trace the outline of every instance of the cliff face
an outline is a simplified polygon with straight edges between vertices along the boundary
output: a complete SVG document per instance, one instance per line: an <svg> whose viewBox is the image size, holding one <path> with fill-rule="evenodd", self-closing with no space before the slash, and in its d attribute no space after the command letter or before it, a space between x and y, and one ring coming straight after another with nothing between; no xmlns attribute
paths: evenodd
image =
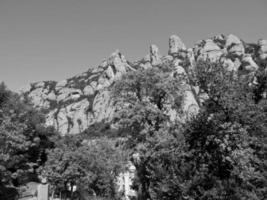
<svg viewBox="0 0 267 200"><path fill-rule="evenodd" d="M221 35L205 40L201 40L192 48L187 49L185 45L178 36L174 35L169 38L169 48L168 55L164 56L160 55L157 45L150 45L150 50L148 55L142 59L132 63L128 62L122 54L118 51L114 52L109 58L105 60L98 66L83 73L59 82L51 81L44 81L30 84L22 89L21 92L29 96L37 108L42 108L47 109L46 124L54 126L62 135L79 133L95 122L106 122L111 120L116 106L112 101L110 94L113 84L117 80L125 73L137 69L138 67L147 68L166 62L170 62L175 66L178 73L187 74L190 69L194 70L196 61L209 59L213 62L221 62L226 69L243 74L253 74L261 67L267 65L267 40L260 40L256 43L250 44L246 43L234 35L225 36ZM198 111L198 104L203 96L197 87L189 86L184 98L185 102L183 108L185 115L189 115Z"/></svg>

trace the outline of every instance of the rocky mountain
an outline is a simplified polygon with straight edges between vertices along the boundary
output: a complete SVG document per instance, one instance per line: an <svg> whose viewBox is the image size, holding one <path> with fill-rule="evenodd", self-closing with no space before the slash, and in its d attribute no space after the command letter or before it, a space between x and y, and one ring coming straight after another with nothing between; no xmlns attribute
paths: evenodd
<svg viewBox="0 0 267 200"><path fill-rule="evenodd" d="M150 45L149 54L142 59L134 62L129 62L119 51L115 51L109 58L103 61L100 65L74 77L59 82L53 81L43 81L29 84L20 91L29 96L36 107L47 111L46 124L54 126L62 135L79 133L83 131L91 125L97 122L107 122L111 120L116 108L116 106L112 100L110 94L113 84L117 80L124 74L140 67L147 68L167 62L172 63L178 72L187 76L190 70L194 70L197 61L209 59L212 62L221 62L224 67L239 74L252 74L256 72L259 68L266 67L267 61L267 40L260 40L256 43L246 43L234 35L220 35L204 40L199 41L193 48L187 48L180 38L176 35L169 37L169 50L166 56L160 55L157 45ZM197 112L201 99L205 97L198 88L189 85L188 90L185 94L185 101L183 108L185 114L190 115Z"/></svg>

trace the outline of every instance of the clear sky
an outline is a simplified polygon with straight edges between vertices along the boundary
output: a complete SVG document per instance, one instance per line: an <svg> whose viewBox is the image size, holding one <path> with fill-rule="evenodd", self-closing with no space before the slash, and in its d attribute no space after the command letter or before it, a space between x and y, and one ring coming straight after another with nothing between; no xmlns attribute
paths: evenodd
<svg viewBox="0 0 267 200"><path fill-rule="evenodd" d="M102 60L110 55L114 50L118 49L131 61L143 57L148 53L149 45L154 42L159 47L161 54L167 54L168 39L171 34L178 34L187 46L192 46L196 41L207 38L220 33L227 34L232 33L249 42L255 42L260 38L267 38L267 0L0 0L0 81L5 81L9 88L15 90L30 82L45 80L61 80L85 71L90 67L98 65Z"/></svg>

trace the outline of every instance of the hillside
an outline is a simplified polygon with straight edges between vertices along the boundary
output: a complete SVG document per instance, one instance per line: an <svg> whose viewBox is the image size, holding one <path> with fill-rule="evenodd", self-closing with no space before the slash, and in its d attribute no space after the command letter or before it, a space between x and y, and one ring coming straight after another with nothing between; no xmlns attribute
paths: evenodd
<svg viewBox="0 0 267 200"><path fill-rule="evenodd" d="M186 78L190 72L194 70L197 61L208 59L213 62L220 62L228 70L240 75L251 75L253 84L257 84L257 80L253 79L253 74L259 69L267 65L267 40L260 39L257 43L247 43L231 33L229 36L220 35L204 40L199 41L193 48L187 48L180 38L174 35L169 38L169 47L168 54L164 56L161 55L156 45L150 45L149 54L140 60L132 62L128 61L119 51L115 51L111 56L102 62L99 66L92 68L85 72L59 82L53 81L43 81L30 84L22 89L21 92L28 95L38 109L45 109L47 113L46 118L46 124L54 126L62 135L69 134L76 134L81 132L96 122L106 122L111 120L117 109L109 94L112 88L114 82L127 72L135 70L140 67L143 68L149 68L165 62L171 63L177 70L177 73L184 74ZM185 102L183 105L184 116L179 117L184 117L196 113L201 102L205 95L198 87L189 84L187 92L185 94Z"/></svg>

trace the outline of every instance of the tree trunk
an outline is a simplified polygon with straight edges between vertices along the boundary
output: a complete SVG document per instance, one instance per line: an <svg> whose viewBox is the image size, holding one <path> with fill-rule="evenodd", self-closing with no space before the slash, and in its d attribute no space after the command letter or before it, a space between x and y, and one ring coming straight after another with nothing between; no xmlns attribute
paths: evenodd
<svg viewBox="0 0 267 200"><path fill-rule="evenodd" d="M54 200L54 196L55 190L53 190L52 193L52 200Z"/></svg>
<svg viewBox="0 0 267 200"><path fill-rule="evenodd" d="M149 189L149 181L146 177L147 173L146 168L146 162L145 162L139 166L139 170L137 167L139 180L140 181L139 184L140 184L138 190L138 200L148 200L152 198L150 198Z"/></svg>
<svg viewBox="0 0 267 200"><path fill-rule="evenodd" d="M151 199L150 197L150 193L149 195L148 189L145 183L142 183L139 188L138 195L138 200L149 200Z"/></svg>
<svg viewBox="0 0 267 200"><path fill-rule="evenodd" d="M71 200L73 200L73 184L71 184Z"/></svg>

